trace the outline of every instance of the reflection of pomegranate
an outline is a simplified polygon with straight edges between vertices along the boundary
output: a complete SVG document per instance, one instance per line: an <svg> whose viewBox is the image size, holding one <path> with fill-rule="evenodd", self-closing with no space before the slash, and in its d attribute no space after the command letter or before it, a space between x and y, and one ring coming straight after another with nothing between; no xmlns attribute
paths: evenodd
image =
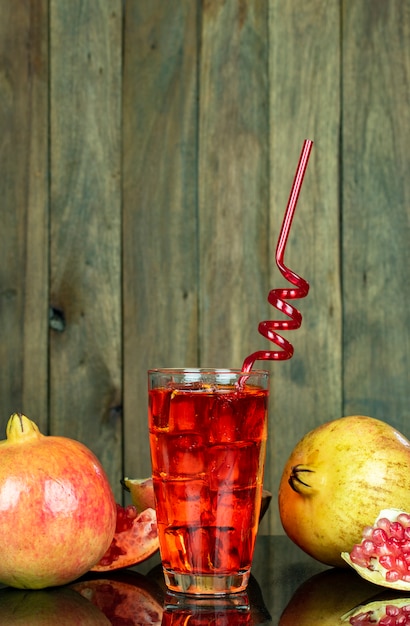
<svg viewBox="0 0 410 626"><path fill-rule="evenodd" d="M313 576L300 585L285 608L279 620L279 626L334 626L340 623L341 616L360 603L366 603L376 595L378 589L371 584L358 578L353 571L336 568L331 568Z"/></svg>
<svg viewBox="0 0 410 626"><path fill-rule="evenodd" d="M7 440L0 442L0 581L11 586L32 589L61 585L71 581L88 571L105 553L113 537L116 520L116 506L113 494L107 478L99 462L89 449L78 442L67 438L42 435L35 424L23 415L14 413L10 418L7 427Z"/></svg>
<svg viewBox="0 0 410 626"><path fill-rule="evenodd" d="M72 626L76 624L83 626L110 626L111 623L101 610L82 597L74 590L63 587L53 589L29 591L25 590L7 588L0 590L0 624L10 626L61 626Z"/></svg>
<svg viewBox="0 0 410 626"><path fill-rule="evenodd" d="M385 598L379 596L373 601L354 608L341 617L340 621L355 626L407 626L410 622L410 597L399 597Z"/></svg>
<svg viewBox="0 0 410 626"><path fill-rule="evenodd" d="M306 435L294 448L283 471L279 492L279 507L282 524L289 537L312 557L331 565L346 565L341 556L341 552L350 551L354 544L361 541L363 527L372 524L382 508L399 508L410 512L410 442L396 430L382 421L362 416L352 416L338 419L320 426Z"/></svg>
<svg viewBox="0 0 410 626"><path fill-rule="evenodd" d="M115 577L96 579L88 577L83 580L73 583L72 588L96 606L109 620L111 624L123 624L127 626L136 626L142 624L160 626L163 612L162 603L162 595L159 589L142 575L128 570L123 576L116 575Z"/></svg>

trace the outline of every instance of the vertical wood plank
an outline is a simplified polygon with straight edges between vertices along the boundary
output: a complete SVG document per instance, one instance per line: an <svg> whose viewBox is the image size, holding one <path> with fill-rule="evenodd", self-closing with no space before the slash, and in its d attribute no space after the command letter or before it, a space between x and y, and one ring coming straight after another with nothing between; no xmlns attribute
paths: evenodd
<svg viewBox="0 0 410 626"><path fill-rule="evenodd" d="M0 437L4 438L4 429L11 412L22 411L35 420L43 431L47 432L47 339L48 253L47 242L48 200L47 105L48 99L47 2L25 3L12 3L2 0L0 4L0 160L1 227L0 232L0 245L2 260L0 267L0 361L2 365L0 380Z"/></svg>
<svg viewBox="0 0 410 626"><path fill-rule="evenodd" d="M241 368L244 358L258 347L261 340L257 330L258 322L266 317L269 267L268 250L269 165L268 88L268 2L257 0L245 3L219 0L202 2L200 94L199 197L200 272L199 281L201 298L200 319L200 358L202 367L220 367Z"/></svg>
<svg viewBox="0 0 410 626"><path fill-rule="evenodd" d="M196 228L197 160L197 2L158 1L140 2L130 0L126 5L124 56L123 155L123 183L124 205L123 236L124 249L123 302L124 343L125 473L131 476L150 475L147 422L147 369L155 367L181 367L197 365L197 236Z"/></svg>
<svg viewBox="0 0 410 626"><path fill-rule="evenodd" d="M122 474L122 415L121 346L121 187L120 182L121 56L122 4L119 0L61 2L52 0L50 4L51 49L51 229L50 246L52 326L50 346L50 404L51 426L53 433L75 437L90 447L102 461L118 497L121 492L119 481Z"/></svg>
<svg viewBox="0 0 410 626"><path fill-rule="evenodd" d="M408 420L410 392L410 285L408 281L410 228L410 156L409 147L410 125L410 7L409 0L365 0L358 2L344 1L343 78L343 288L344 310L344 396L345 412L349 414L361 413L386 420L410 436Z"/></svg>
<svg viewBox="0 0 410 626"><path fill-rule="evenodd" d="M285 254L285 264L309 282L310 291L306 299L292 301L303 317L301 329L283 333L295 347L292 359L274 364L271 410L271 434L273 442L269 450L267 469L267 484L276 493L283 466L295 443L307 432L320 423L342 416L341 313L339 203L339 179L340 55L340 6L338 0L308 0L302 3L295 3L284 0L270 0L271 171L272 216L270 241L272 246L276 243L303 140L309 138L315 141ZM270 531L280 532L281 528L274 507L269 513ZM272 271L271 282L273 287L288 286L278 271ZM281 315L272 308L272 319L281 319Z"/></svg>

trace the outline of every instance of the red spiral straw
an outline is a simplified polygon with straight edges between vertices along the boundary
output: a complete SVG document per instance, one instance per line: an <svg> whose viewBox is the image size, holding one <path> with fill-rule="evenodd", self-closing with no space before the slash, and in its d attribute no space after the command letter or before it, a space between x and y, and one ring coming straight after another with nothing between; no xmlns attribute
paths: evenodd
<svg viewBox="0 0 410 626"><path fill-rule="evenodd" d="M276 263L281 273L288 282L296 286L292 288L272 289L268 295L268 302L281 312L288 316L290 320L262 321L258 327L259 333L278 346L280 350L257 351L245 358L241 371L250 372L256 360L283 360L290 359L293 355L294 349L290 342L281 336L277 331L291 330L299 328L302 322L302 315L297 309L286 301L305 297L309 290L309 284L301 277L287 267L284 262L284 255L287 241L300 191L313 144L312 140L305 140L303 145L289 198L276 248Z"/></svg>

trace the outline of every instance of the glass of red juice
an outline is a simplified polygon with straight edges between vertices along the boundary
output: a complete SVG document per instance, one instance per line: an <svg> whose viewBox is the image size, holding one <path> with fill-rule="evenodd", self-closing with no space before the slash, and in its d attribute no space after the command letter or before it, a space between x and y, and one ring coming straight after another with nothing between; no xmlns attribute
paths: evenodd
<svg viewBox="0 0 410 626"><path fill-rule="evenodd" d="M247 372L223 369L160 369L148 371L149 389L149 437L161 557L166 585L171 591L199 595L223 595L241 592L247 588L253 555L261 503L267 432L267 416L269 373L263 370Z"/></svg>

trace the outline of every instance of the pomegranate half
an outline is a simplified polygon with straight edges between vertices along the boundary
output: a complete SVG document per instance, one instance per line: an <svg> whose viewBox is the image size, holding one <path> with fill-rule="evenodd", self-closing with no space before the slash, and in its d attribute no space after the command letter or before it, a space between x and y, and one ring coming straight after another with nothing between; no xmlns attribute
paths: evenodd
<svg viewBox="0 0 410 626"><path fill-rule="evenodd" d="M373 526L363 528L362 540L359 544L355 544L350 553L344 551L341 556L351 566L365 579L373 583L390 588L410 591L410 514L396 509L388 509L380 512Z"/></svg>
<svg viewBox="0 0 410 626"><path fill-rule="evenodd" d="M146 560L159 550L159 543L157 527L156 513L154 509L148 508L139 513L134 505L129 505L125 508L117 503L117 518L114 536L109 547L98 563L90 569L94 572L105 572L133 566Z"/></svg>
<svg viewBox="0 0 410 626"><path fill-rule="evenodd" d="M116 525L116 503L107 477L98 460L88 448L77 441L63 437L42 435L36 424L23 415L15 413L9 419L6 430L7 439L0 443L0 582L14 587L33 589L62 585L72 581L88 571L104 554L111 542Z"/></svg>
<svg viewBox="0 0 410 626"><path fill-rule="evenodd" d="M350 551L354 544L360 542L363 528L372 524L381 509L394 508L410 511L410 443L401 433L385 422L367 416L350 416L337 419L322 425L311 431L296 445L287 462L282 475L279 491L279 508L282 524L289 537L306 552L318 560L330 565L347 566L340 553Z"/></svg>

